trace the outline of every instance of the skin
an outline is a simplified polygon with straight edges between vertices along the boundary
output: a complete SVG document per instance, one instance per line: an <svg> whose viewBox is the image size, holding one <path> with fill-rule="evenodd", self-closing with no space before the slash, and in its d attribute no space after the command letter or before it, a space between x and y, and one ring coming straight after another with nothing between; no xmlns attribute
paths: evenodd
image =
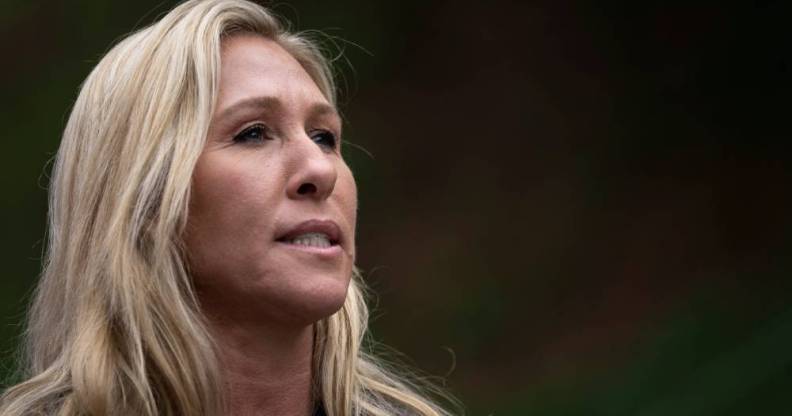
<svg viewBox="0 0 792 416"><path fill-rule="evenodd" d="M188 226L185 241L198 296L216 341L226 382L228 415L310 415L315 398L311 395L313 324L337 311L344 302L354 262L357 195L355 181L340 152L341 121L315 83L296 60L276 43L259 35L235 35L223 41L219 95L205 147L194 171ZM341 231L341 253L329 259L276 241L282 231L310 219L334 220Z"/></svg>

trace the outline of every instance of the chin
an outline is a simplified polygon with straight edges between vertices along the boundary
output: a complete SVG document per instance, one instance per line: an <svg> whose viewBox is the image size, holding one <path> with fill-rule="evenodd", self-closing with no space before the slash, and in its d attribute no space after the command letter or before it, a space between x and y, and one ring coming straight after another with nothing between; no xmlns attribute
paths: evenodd
<svg viewBox="0 0 792 416"><path fill-rule="evenodd" d="M330 276L324 275L322 276L304 278L293 293L287 294L288 298L282 298L279 307L286 317L291 323L299 325L309 325L328 317L340 310L346 300L350 277Z"/></svg>

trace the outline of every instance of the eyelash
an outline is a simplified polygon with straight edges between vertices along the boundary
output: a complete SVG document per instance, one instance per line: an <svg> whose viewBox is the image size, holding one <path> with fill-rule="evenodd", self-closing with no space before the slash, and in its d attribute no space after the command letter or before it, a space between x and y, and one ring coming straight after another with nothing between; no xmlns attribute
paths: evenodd
<svg viewBox="0 0 792 416"><path fill-rule="evenodd" d="M315 132L311 137L314 141L316 143L329 149L336 149L337 147L338 141L336 137L332 132L324 130L320 130ZM322 137L324 138L319 140L329 140L329 143L322 144L315 139Z"/></svg>
<svg viewBox="0 0 792 416"><path fill-rule="evenodd" d="M246 128L233 137L233 141L237 143L260 142L269 139L266 126L260 124L256 124ZM330 149L336 149L338 142L336 135L329 131L325 130L318 130L312 133L311 139L320 146ZM252 133L256 133L255 137L247 136ZM330 143L324 143L328 141Z"/></svg>
<svg viewBox="0 0 792 416"><path fill-rule="evenodd" d="M233 141L239 143L255 142L259 142L263 141L266 137L267 130L265 126L261 124L256 124L246 128L239 133L233 137ZM258 137L245 137L249 134L256 132Z"/></svg>

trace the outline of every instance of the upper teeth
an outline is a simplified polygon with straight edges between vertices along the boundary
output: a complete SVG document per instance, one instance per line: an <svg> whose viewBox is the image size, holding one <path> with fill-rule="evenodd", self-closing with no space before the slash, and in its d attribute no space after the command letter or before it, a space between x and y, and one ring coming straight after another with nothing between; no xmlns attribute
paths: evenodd
<svg viewBox="0 0 792 416"><path fill-rule="evenodd" d="M332 246L327 235L320 233L307 233L298 236L292 239L287 239L287 243L317 247L327 247Z"/></svg>

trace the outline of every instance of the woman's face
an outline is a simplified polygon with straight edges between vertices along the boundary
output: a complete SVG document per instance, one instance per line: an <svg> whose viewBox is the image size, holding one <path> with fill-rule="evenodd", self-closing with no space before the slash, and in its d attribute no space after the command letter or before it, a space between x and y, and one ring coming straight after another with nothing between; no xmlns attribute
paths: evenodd
<svg viewBox="0 0 792 416"><path fill-rule="evenodd" d="M312 323L337 311L344 302L355 258L355 231L357 200L355 181L340 152L341 122L339 116L301 65L275 42L256 35L236 35L224 39L218 100L204 149L195 167L186 242L191 271L203 309L215 318L266 320L281 323Z"/></svg>

